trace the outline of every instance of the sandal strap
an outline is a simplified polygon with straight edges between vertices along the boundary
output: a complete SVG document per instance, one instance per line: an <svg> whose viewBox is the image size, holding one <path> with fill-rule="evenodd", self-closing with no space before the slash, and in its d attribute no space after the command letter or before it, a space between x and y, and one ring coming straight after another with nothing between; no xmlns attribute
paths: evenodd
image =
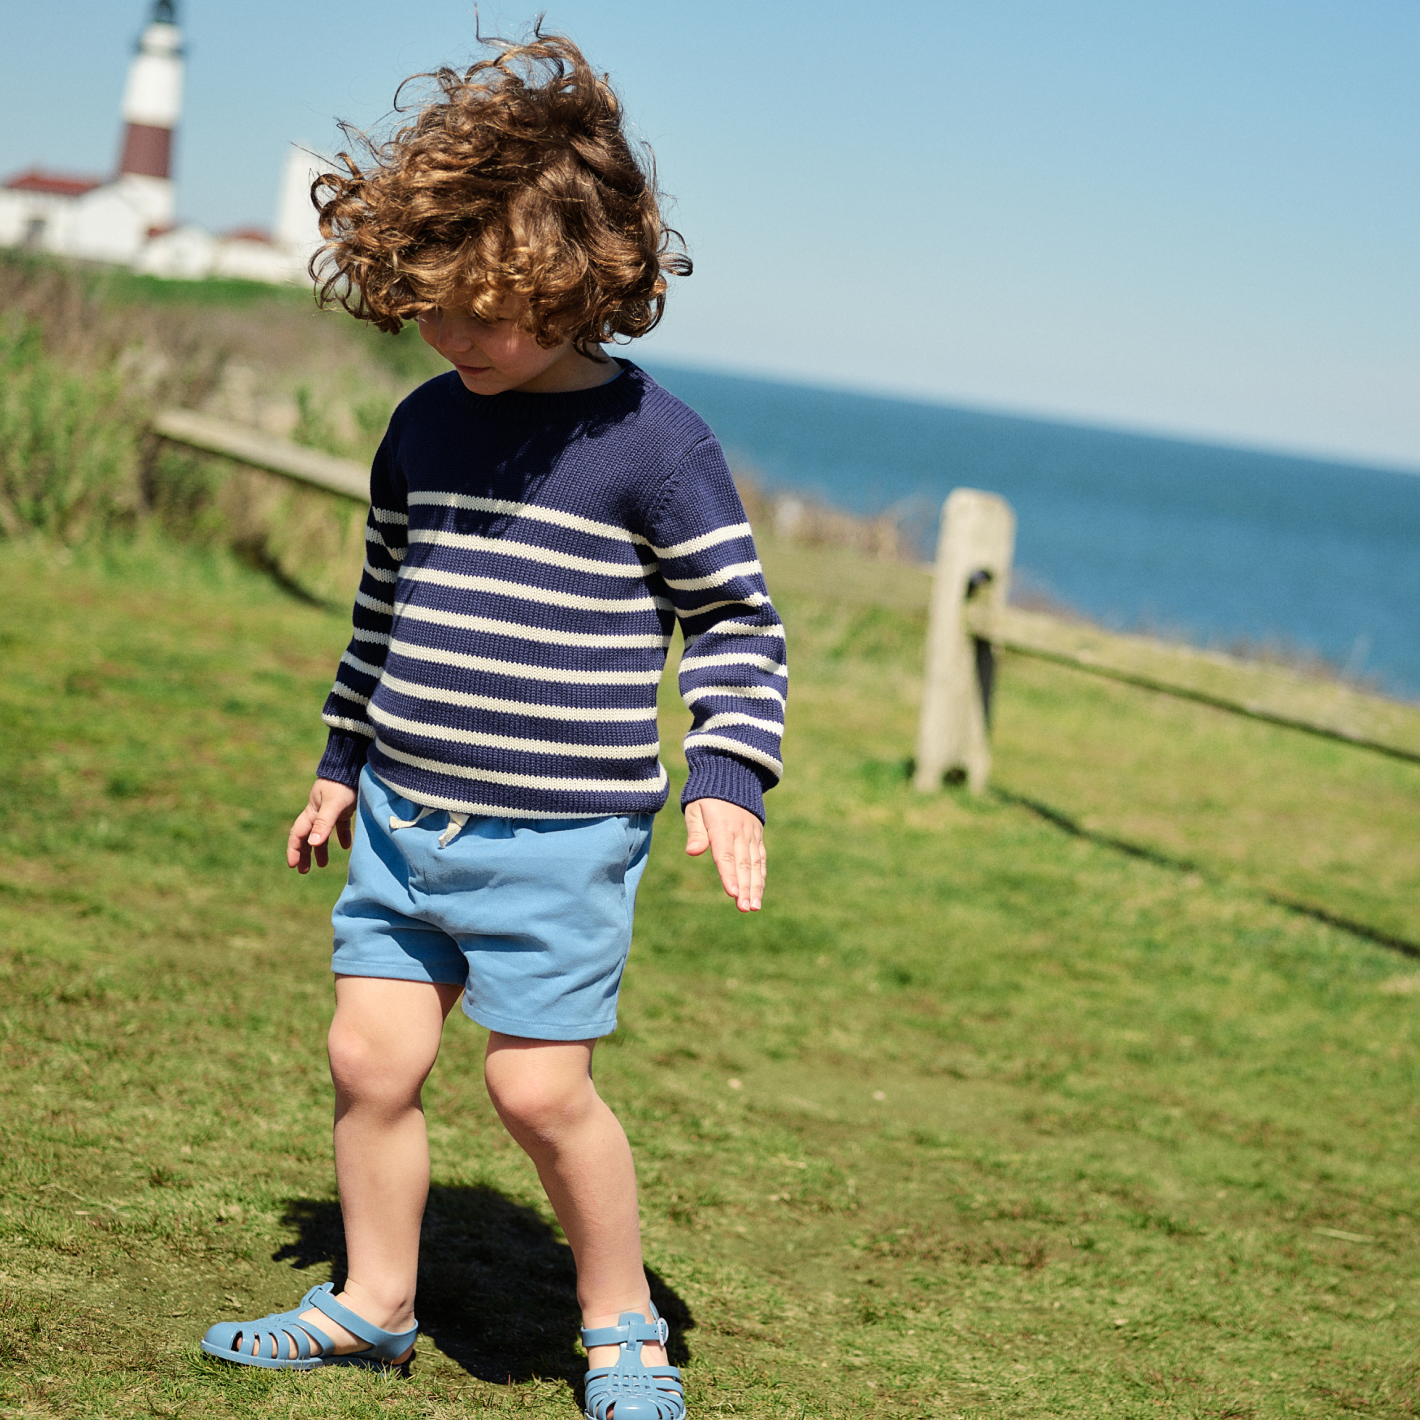
<svg viewBox="0 0 1420 1420"><path fill-rule="evenodd" d="M617 1365L613 1366L591 1369L586 1372L584 1379L589 1388L594 1383L604 1387L609 1377L627 1378L637 1376L656 1378L663 1378L668 1382L680 1385L683 1379L681 1371L676 1366L641 1366L639 1373Z"/></svg>
<svg viewBox="0 0 1420 1420"><path fill-rule="evenodd" d="M375 1326L334 1299L332 1283L325 1283L311 1289L302 1300L302 1309L312 1307L320 1311L355 1336L373 1346L391 1346L399 1341L410 1345L417 1335L418 1326L405 1333L391 1333ZM333 1350L333 1345L327 1341L327 1352Z"/></svg>
<svg viewBox="0 0 1420 1420"><path fill-rule="evenodd" d="M584 1347L630 1344L636 1342L658 1342L665 1345L669 1337L669 1328L665 1319L655 1316L653 1321L648 1322L638 1313L622 1313L619 1319L620 1324L614 1327L582 1328L580 1334Z"/></svg>
<svg viewBox="0 0 1420 1420"><path fill-rule="evenodd" d="M318 1344L321 1349L320 1354L327 1355L333 1354L335 1349L335 1342L318 1327L308 1322L296 1322L294 1327ZM305 1348L301 1358L306 1359L315 1353L308 1344ZM298 1350L302 1338L297 1333Z"/></svg>
<svg viewBox="0 0 1420 1420"><path fill-rule="evenodd" d="M322 1347L322 1354L330 1354L334 1348L334 1342L318 1328L308 1323L295 1321L279 1328L271 1328L267 1333L275 1336L278 1344L275 1354L280 1356L285 1354L284 1344L280 1344L284 1336L289 1335L295 1344L297 1352L296 1359L305 1360L317 1354L312 1347L312 1340Z"/></svg>

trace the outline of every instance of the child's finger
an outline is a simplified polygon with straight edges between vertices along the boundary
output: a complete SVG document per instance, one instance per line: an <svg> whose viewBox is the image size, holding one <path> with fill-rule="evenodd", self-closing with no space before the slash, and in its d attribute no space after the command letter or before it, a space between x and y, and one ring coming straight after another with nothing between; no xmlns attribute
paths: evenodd
<svg viewBox="0 0 1420 1420"><path fill-rule="evenodd" d="M738 898L737 856L735 838L732 831L727 829L723 823L717 823L706 830L712 851L711 855L725 891L730 896Z"/></svg>
<svg viewBox="0 0 1420 1420"><path fill-rule="evenodd" d="M733 841L715 853L715 859L725 893L738 900L739 892L737 857Z"/></svg>
<svg viewBox="0 0 1420 1420"><path fill-rule="evenodd" d="M727 894L735 899L740 911L750 911L750 854L748 837L741 832L734 832L715 855L724 888Z"/></svg>
<svg viewBox="0 0 1420 1420"><path fill-rule="evenodd" d="M325 868L329 863L328 841L331 831L338 826L322 815L318 815L308 837L308 841L318 867Z"/></svg>
<svg viewBox="0 0 1420 1420"><path fill-rule="evenodd" d="M756 911L761 908L766 878L767 860L762 838L757 835L750 845L750 861L749 894L750 910Z"/></svg>
<svg viewBox="0 0 1420 1420"><path fill-rule="evenodd" d="M691 856L703 854L710 845L710 838L705 826L703 814L698 801L694 801L685 808L685 822L687 830L687 838L686 853Z"/></svg>
<svg viewBox="0 0 1420 1420"><path fill-rule="evenodd" d="M740 891L738 905L741 911L758 911L762 906L764 853L761 834L751 831L740 840L743 846L743 853L738 862L738 883Z"/></svg>
<svg viewBox="0 0 1420 1420"><path fill-rule="evenodd" d="M751 844L748 835L736 834L736 871L737 907L743 912L751 910L752 861Z"/></svg>
<svg viewBox="0 0 1420 1420"><path fill-rule="evenodd" d="M310 810L303 811L294 823L288 836L287 851L287 859L288 867L297 868L302 875L310 870L310 855L308 843L308 836L311 830Z"/></svg>

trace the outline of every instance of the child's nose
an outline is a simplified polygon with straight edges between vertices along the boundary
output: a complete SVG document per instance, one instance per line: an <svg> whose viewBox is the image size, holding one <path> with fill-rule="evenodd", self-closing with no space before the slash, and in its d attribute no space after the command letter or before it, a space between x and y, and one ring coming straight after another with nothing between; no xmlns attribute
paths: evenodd
<svg viewBox="0 0 1420 1420"><path fill-rule="evenodd" d="M468 332L457 323L445 321L440 326L438 346L442 350L464 353L472 347L472 341Z"/></svg>

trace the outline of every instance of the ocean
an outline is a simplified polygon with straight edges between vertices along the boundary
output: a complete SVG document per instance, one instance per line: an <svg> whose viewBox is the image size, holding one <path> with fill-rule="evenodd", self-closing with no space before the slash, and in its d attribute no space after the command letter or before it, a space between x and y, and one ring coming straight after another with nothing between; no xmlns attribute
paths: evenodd
<svg viewBox="0 0 1420 1420"><path fill-rule="evenodd" d="M1111 628L1158 633L1224 649L1267 646L1302 655L1317 654L1393 694L1420 700L1420 475L881 397L838 392L646 362L655 378L698 411L714 429L737 469L753 472L769 491L806 494L859 514L898 510L930 558L942 500L960 484L1002 494L1017 510L1017 586L1067 605Z"/></svg>

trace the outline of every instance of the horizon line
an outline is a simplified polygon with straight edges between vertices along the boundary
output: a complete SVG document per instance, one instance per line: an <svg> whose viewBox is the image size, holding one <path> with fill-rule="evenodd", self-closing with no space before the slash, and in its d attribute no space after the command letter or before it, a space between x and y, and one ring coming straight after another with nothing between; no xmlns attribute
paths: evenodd
<svg viewBox="0 0 1420 1420"><path fill-rule="evenodd" d="M1309 462L1364 471L1420 477L1420 458L1410 463L1373 454L1350 452L1331 446L1272 443L1232 435L1117 420L1102 416L1057 413L1010 404L971 400L888 386L850 385L824 378L676 355L666 356L651 354L647 363L659 363L694 373L740 379L826 393L840 394L1041 424Z"/></svg>

